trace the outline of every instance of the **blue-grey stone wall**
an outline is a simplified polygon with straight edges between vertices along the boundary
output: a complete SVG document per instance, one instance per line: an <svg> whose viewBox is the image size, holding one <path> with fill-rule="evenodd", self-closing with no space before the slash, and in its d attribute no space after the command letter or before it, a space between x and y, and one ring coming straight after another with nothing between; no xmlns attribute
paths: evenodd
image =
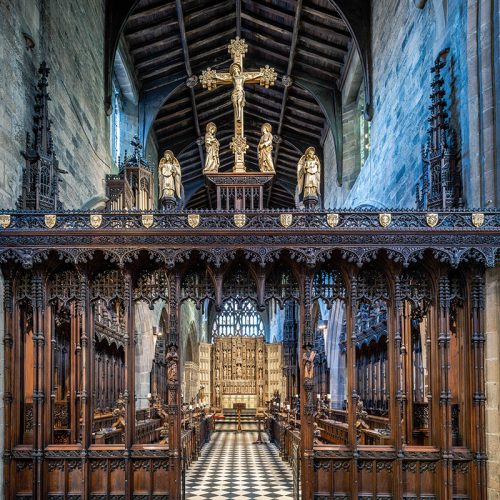
<svg viewBox="0 0 500 500"><path fill-rule="evenodd" d="M24 162L20 152L25 148L25 133L31 131L32 123L34 88L38 78L37 70L42 60L46 60L52 72L49 77L50 109L54 141L61 168L68 171L61 188L62 201L67 208L78 208L95 195L104 193L104 177L111 169L109 141L109 118L105 115L103 73L104 45L103 41L104 25L104 0L28 0L1 0L0 8L0 208L13 208L20 193L22 172ZM36 44L32 50L27 49L23 34L28 34Z"/></svg>
<svg viewBox="0 0 500 500"><path fill-rule="evenodd" d="M427 123L431 76L430 70L436 57L441 50L447 47L451 50L447 57L448 65L444 73L451 114L451 122L456 126L460 144L466 194L473 187L468 178L469 157L468 152L467 78L466 65L466 1L462 0L448 2L447 12L443 13L437 6L443 2L429 0L423 10L417 9L411 1L389 0L376 0L372 2L373 118L371 125L370 153L345 201L345 206L352 207L371 205L378 208L405 207L414 207L415 187L421 172L421 146L426 140Z"/></svg>

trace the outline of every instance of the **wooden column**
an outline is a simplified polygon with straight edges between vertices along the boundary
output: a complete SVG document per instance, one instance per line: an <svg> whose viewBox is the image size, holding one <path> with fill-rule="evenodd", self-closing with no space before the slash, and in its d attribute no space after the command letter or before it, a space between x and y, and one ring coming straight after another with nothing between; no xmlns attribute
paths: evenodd
<svg viewBox="0 0 500 500"><path fill-rule="evenodd" d="M92 425L92 377L93 341L93 331L92 310L90 302L89 280L86 274L82 272L80 279L80 300L78 313L80 317L81 327L81 374L82 384L80 401L82 413L82 486L83 498L90 498L90 468L88 460L88 451L91 445Z"/></svg>
<svg viewBox="0 0 500 500"><path fill-rule="evenodd" d="M180 278L179 273L171 273L169 287L169 325L167 349L168 381L168 404L167 409L169 417L169 478L170 498L173 500L180 500L182 492L182 481L181 476L182 470L181 429L181 401L180 386L181 382L180 363L179 313L180 304L179 300L180 296Z"/></svg>
<svg viewBox="0 0 500 500"><path fill-rule="evenodd" d="M301 473L302 499L312 499L314 492L314 451L313 447L314 437L314 431L313 427L314 421L315 403L315 399L313 391L314 385L314 378L305 378L305 370L304 355L307 355L313 347L314 342L311 313L312 306L311 297L312 276L311 271L307 269L303 274L302 285L302 299L300 303L300 409L301 435Z"/></svg>
<svg viewBox="0 0 500 500"><path fill-rule="evenodd" d="M131 458L132 447L134 443L135 435L135 419L136 421L135 409L135 327L132 279L129 271L124 272L124 287L125 295L124 299L125 311L125 336L124 341L125 353L125 389L123 397L126 405L125 449L125 471L126 483L125 491L127 500L133 500L133 470ZM103 369L105 364L103 361Z"/></svg>
<svg viewBox="0 0 500 500"><path fill-rule="evenodd" d="M441 460L442 474L441 490L440 498L447 500L452 498L452 453L451 449L452 445L451 426L451 392L449 387L450 351L449 347L450 343L450 285L448 275L441 275L439 282L439 324L438 347L439 369L439 394L440 410L439 414L440 418L440 446L442 454L442 462Z"/></svg>
<svg viewBox="0 0 500 500"><path fill-rule="evenodd" d="M4 470L4 490L6 497L12 494L11 484L14 478L10 476L12 449L14 444L13 439L13 431L12 427L13 423L12 414L13 392L13 378L12 367L13 345L13 317L14 303L13 305L12 275L4 276L4 336L3 340L4 346L4 416L5 426L4 437L4 458L3 462Z"/></svg>
<svg viewBox="0 0 500 500"><path fill-rule="evenodd" d="M44 277L42 273L38 272L33 275L32 282L33 326L34 372L33 399L33 478L34 486L33 490L35 498L43 498L45 493L44 488L43 457L45 445L44 426L44 355L45 351L44 316L44 287L43 285Z"/></svg>
<svg viewBox="0 0 500 500"><path fill-rule="evenodd" d="M347 293L345 309L346 313L346 358L347 380L347 400L348 446L352 451L353 455L350 467L350 479L351 487L350 492L352 498L358 498L357 449L356 422L356 405L358 400L358 396L356 390L357 385L356 354L356 336L355 329L358 305L357 296L357 277L351 274L350 292Z"/></svg>
<svg viewBox="0 0 500 500"><path fill-rule="evenodd" d="M402 378L403 378L401 349L402 347L402 324L409 326L409 322L405 315L405 305L401 297L401 292L399 278L399 274L396 278L392 296L387 303L387 340L388 344L387 351L388 353L386 374L389 374L389 419L392 432L392 437L397 456L393 466L393 498L397 500L402 498L401 484L402 484L402 462L403 452L402 413L404 400L403 395ZM406 342L409 343L409 336L406 334Z"/></svg>
<svg viewBox="0 0 500 500"><path fill-rule="evenodd" d="M472 372L473 410L470 427L471 433L471 450L474 456L471 495L472 499L478 499L486 498L486 483L487 479L486 462L486 446L484 429L486 428L485 415L485 404L486 398L485 387L484 351L485 335L484 331L485 289L483 273L478 271L472 278L471 302L472 310Z"/></svg>

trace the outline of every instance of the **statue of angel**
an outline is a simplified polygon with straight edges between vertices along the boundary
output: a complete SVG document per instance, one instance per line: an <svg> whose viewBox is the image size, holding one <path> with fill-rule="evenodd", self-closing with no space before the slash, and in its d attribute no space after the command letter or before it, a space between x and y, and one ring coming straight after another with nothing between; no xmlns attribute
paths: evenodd
<svg viewBox="0 0 500 500"><path fill-rule="evenodd" d="M300 159L297 166L297 189L296 193L297 197L303 192L303 198L312 197L317 198L320 193L320 179L321 169L319 157L315 153L315 147L308 147Z"/></svg>
<svg viewBox="0 0 500 500"><path fill-rule="evenodd" d="M220 144L215 135L217 130L215 123L209 122L206 127L205 142L205 148L206 154L205 165L203 173L218 172L220 164L219 157L219 148Z"/></svg>
<svg viewBox="0 0 500 500"><path fill-rule="evenodd" d="M163 156L160 160L159 165L160 197L160 201L164 202L166 200L170 201L177 199L181 200L183 189L181 179L181 169L180 164L171 150L166 150Z"/></svg>
<svg viewBox="0 0 500 500"><path fill-rule="evenodd" d="M264 123L261 128L262 135L260 141L258 145L258 149L259 167L261 172L268 172L273 173L275 172L272 155L273 147L272 140L273 142L272 130L272 126L268 123Z"/></svg>

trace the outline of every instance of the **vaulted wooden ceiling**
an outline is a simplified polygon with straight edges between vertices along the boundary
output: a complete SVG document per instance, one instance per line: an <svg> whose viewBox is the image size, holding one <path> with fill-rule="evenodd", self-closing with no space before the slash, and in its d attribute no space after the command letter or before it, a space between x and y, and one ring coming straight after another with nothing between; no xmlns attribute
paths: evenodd
<svg viewBox="0 0 500 500"><path fill-rule="evenodd" d="M226 71L231 61L227 48L229 41L239 35L247 41L249 48L244 64L246 69L256 69L266 64L273 66L278 73L278 82L268 90L254 84L246 88L245 128L250 147L246 159L248 170L258 170L256 149L262 124L267 121L272 124L276 136L275 151L276 180L267 198L271 207L292 207L296 181L296 164L306 147L312 145L322 154L321 139L327 128L332 126L332 120L327 118L316 96L333 91L341 77L347 56L352 47L352 38L342 18L329 0L140 0L128 18L124 33L143 94L155 92L176 79L181 83L159 109L154 126L160 152L170 148L177 155L182 167L184 187L189 198L188 207L208 208L210 204L202 173L203 147L200 140L209 121L214 121L219 129L217 135L221 145L221 170L231 170L233 158L228 146L233 133L233 113L230 98L230 87L222 87L212 91L204 90L199 83L192 89L186 83L187 79L209 67ZM285 75L292 75L292 86L285 86L281 79Z"/></svg>

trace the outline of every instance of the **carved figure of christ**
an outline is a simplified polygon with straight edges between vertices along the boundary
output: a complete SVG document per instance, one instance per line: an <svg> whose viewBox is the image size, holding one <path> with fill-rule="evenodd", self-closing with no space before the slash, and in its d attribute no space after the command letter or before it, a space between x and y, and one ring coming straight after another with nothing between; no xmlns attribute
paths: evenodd
<svg viewBox="0 0 500 500"><path fill-rule="evenodd" d="M231 94L231 100L233 105L234 115L234 136L231 142L230 146L235 157L234 172L246 172L244 157L248 148L244 131L245 84L259 84L267 88L275 82L277 75L273 68L266 66L258 71L243 71L243 59L248 47L246 43L243 39L236 38L228 45L228 50L231 54L233 61L228 72L218 72L210 68L203 71L200 77L200 81L203 87L212 90L221 85L233 85L233 90Z"/></svg>

